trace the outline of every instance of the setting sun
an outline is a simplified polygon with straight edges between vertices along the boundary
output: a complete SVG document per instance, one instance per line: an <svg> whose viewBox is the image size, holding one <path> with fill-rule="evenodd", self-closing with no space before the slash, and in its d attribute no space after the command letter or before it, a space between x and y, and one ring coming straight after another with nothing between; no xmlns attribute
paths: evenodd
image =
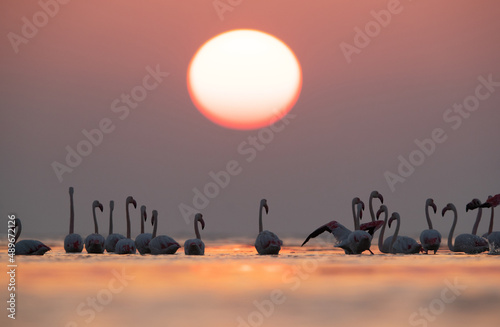
<svg viewBox="0 0 500 327"><path fill-rule="evenodd" d="M302 83L302 75L299 62L289 47L280 40L273 36L256 30L240 29L219 34L202 45L192 59L188 69L187 80L189 92L193 102L201 113L210 120L224 127L236 129L255 129L267 126L280 119L289 112L299 97Z"/></svg>

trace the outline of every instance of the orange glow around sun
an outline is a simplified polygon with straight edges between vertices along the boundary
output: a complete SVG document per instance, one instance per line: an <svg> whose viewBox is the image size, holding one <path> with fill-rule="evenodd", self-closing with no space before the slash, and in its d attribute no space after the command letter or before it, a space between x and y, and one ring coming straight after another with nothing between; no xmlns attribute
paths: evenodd
<svg viewBox="0 0 500 327"><path fill-rule="evenodd" d="M192 59L188 69L187 80L189 93L193 102L201 113L210 120L224 127L235 129L255 129L267 126L279 120L290 111L298 99L302 84L302 75L300 65L295 55L287 45L272 35L260 31L247 29L238 29L219 34L201 46Z"/></svg>

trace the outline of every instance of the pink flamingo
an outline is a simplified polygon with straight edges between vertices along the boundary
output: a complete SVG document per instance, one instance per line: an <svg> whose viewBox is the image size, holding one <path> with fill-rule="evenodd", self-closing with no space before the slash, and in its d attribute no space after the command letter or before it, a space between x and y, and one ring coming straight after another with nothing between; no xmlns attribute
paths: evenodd
<svg viewBox="0 0 500 327"><path fill-rule="evenodd" d="M156 236L157 230L158 217L157 219L158 214L157 210L153 210L152 215L152 224L154 224L152 236L153 238L149 243L149 247L151 251L151 254L155 255L162 254L174 254L181 246L172 238L168 236L164 235Z"/></svg>
<svg viewBox="0 0 500 327"><path fill-rule="evenodd" d="M423 250L427 255L429 250L433 250L435 255L440 246L441 240L441 236L440 232L434 229L429 215L429 207L433 207L434 213L436 213L437 209L433 199L430 198L426 200L425 206L425 210L426 218L429 229L422 231L420 235L420 240Z"/></svg>
<svg viewBox="0 0 500 327"><path fill-rule="evenodd" d="M136 252L135 242L131 238L131 229L129 209L129 204L133 204L134 208L137 208L137 203L133 197L129 196L126 200L126 210L127 232L127 238L120 239L116 244L115 253L118 254L135 254Z"/></svg>
<svg viewBox="0 0 500 327"><path fill-rule="evenodd" d="M455 244L453 244L453 235L457 222L457 216L458 216L456 208L451 202L447 206L443 208L442 213L443 217L447 210L452 210L454 213L454 220L449 234L448 241L448 246L450 251L455 252L464 252L467 254L476 254L489 250L488 244L486 240L476 235L470 234L462 234L458 235L455 239Z"/></svg>
<svg viewBox="0 0 500 327"><path fill-rule="evenodd" d="M272 232L267 230L263 230L262 215L262 209L265 209L267 215L269 210L266 198L260 201L259 212L259 233L256 239L255 243L255 247L259 255L270 255L279 254L279 252L283 243L276 234Z"/></svg>
<svg viewBox="0 0 500 327"><path fill-rule="evenodd" d="M85 248L88 253L93 253L100 254L104 252L104 246L105 240L103 236L99 234L98 229L98 225L96 217L95 209L98 208L103 212L103 205L99 201L95 200L92 205L93 216L95 231L95 233L88 235L85 240Z"/></svg>
<svg viewBox="0 0 500 327"><path fill-rule="evenodd" d="M149 242L150 242L152 238L152 234L150 233L144 233L144 223L147 219L147 217L146 206L142 205L141 208L141 233L136 237L135 242L136 247L140 254L152 253L151 252L149 246Z"/></svg>
<svg viewBox="0 0 500 327"><path fill-rule="evenodd" d="M205 224L202 214L201 213L197 213L194 220L194 226L196 238L194 239L189 239L185 241L184 246L185 254L188 255L204 255L205 248L205 244L204 243L201 239L200 233L198 227L198 221L201 225L203 231Z"/></svg>
<svg viewBox="0 0 500 327"><path fill-rule="evenodd" d="M373 253L370 249L372 236L368 232L360 230L360 226L359 221L362 216L362 212L364 205L360 199L356 197L352 201L352 208L354 220L355 230L349 234L346 239L335 246L344 249L345 254L360 254L365 251L369 251L372 255ZM357 205L357 215L355 209L355 208Z"/></svg>
<svg viewBox="0 0 500 327"><path fill-rule="evenodd" d="M421 251L422 247L417 241L412 238L405 236L398 236L399 231L400 227L400 214L394 211L388 222L389 229L393 220L397 220L397 225L393 237L396 240L392 244L392 253L413 254L419 253Z"/></svg>
<svg viewBox="0 0 500 327"><path fill-rule="evenodd" d="M82 253L84 243L82 237L78 234L74 233L74 210L73 195L74 191L73 187L69 187L70 203L70 221L69 234L65 237L64 244L64 248L67 253Z"/></svg>
<svg viewBox="0 0 500 327"><path fill-rule="evenodd" d="M110 207L109 228L109 234L106 239L105 242L105 248L108 253L116 252L115 251L116 245L118 241L125 238L126 237L120 234L114 233L113 232L113 219L114 201L110 201Z"/></svg>
<svg viewBox="0 0 500 327"><path fill-rule="evenodd" d="M17 241L21 234L22 230L22 226L20 218L15 218L15 226L17 229L14 241L15 247L15 255L44 255L46 252L52 249L41 242L37 240L24 240L17 242Z"/></svg>

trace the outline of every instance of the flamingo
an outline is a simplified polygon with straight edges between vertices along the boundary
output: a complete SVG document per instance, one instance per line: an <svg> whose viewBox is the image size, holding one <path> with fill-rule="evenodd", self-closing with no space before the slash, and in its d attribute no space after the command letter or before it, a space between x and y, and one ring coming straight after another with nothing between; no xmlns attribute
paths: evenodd
<svg viewBox="0 0 500 327"><path fill-rule="evenodd" d="M21 234L22 230L22 226L20 218L15 218L15 226L17 229L14 241L15 247L15 255L44 255L46 252L52 249L41 242L37 240L22 240L18 242L17 241Z"/></svg>
<svg viewBox="0 0 500 327"><path fill-rule="evenodd" d="M154 224L152 236L153 237L149 243L149 247L151 251L151 254L155 255L162 254L175 254L180 247L180 245L172 238L166 235L156 236L158 220L158 214L157 210L153 210L151 222Z"/></svg>
<svg viewBox="0 0 500 327"><path fill-rule="evenodd" d="M95 253L100 254L104 252L104 246L105 240L103 236L99 234L98 229L98 225L96 217L95 209L98 208L103 212L103 205L99 201L95 200L92 205L93 217L94 221L95 233L88 235L85 240L85 248L88 253Z"/></svg>
<svg viewBox="0 0 500 327"><path fill-rule="evenodd" d="M110 201L110 207L109 228L109 234L106 239L105 242L105 248L108 253L110 253L115 252L116 244L118 241L125 238L126 237L122 235L117 233L113 233L113 219L114 201Z"/></svg>
<svg viewBox="0 0 500 327"><path fill-rule="evenodd" d="M421 252L422 247L417 241L410 237L404 236L398 236L399 231L400 227L400 214L394 211L388 222L389 229L393 220L397 220L397 225L393 237L396 240L392 244L392 249L391 253L414 254Z"/></svg>
<svg viewBox="0 0 500 327"><path fill-rule="evenodd" d="M384 223L382 228L380 234L378 241L378 247L380 252L385 253L392 253L392 249L395 241L397 239L393 236L389 236L386 240L383 240L385 230L387 225L388 219L388 211L387 206L383 205L381 205L376 215L378 220L378 218L383 211L385 214Z"/></svg>
<svg viewBox="0 0 500 327"><path fill-rule="evenodd" d="M74 191L73 187L69 187L70 203L70 221L69 234L65 237L64 244L64 248L67 253L82 253L84 243L82 237L78 234L74 233L74 210L73 195Z"/></svg>
<svg viewBox="0 0 500 327"><path fill-rule="evenodd" d="M489 244L489 250L490 248L489 254L500 254L500 231L493 231L494 209L500 202L494 200L495 197L500 198L498 194L494 197L490 196L489 195L488 199L482 206L487 208L491 208L491 214L489 227L488 232L482 236L487 239Z"/></svg>
<svg viewBox="0 0 500 327"><path fill-rule="evenodd" d="M149 242L150 242L152 238L152 234L150 233L144 233L144 223L147 219L146 206L142 205L141 208L141 233L136 237L135 242L136 247L140 254L151 253L149 246Z"/></svg>
<svg viewBox="0 0 500 327"><path fill-rule="evenodd" d="M466 211L478 209L478 213L476 217L475 223L474 223L472 231L472 235L477 235L477 232L482 215L482 209L481 205L482 205L481 201L479 199L475 198L470 202L466 205Z"/></svg>
<svg viewBox="0 0 500 327"><path fill-rule="evenodd" d="M426 200L425 206L425 210L426 218L429 229L422 231L420 235L420 240L423 250L427 255L429 250L433 250L435 255L440 246L441 240L441 235L439 231L433 229L433 226L429 214L429 207L433 207L434 213L436 213L437 209L433 199L431 198Z"/></svg>
<svg viewBox="0 0 500 327"><path fill-rule="evenodd" d="M194 220L194 226L196 238L194 239L189 239L185 241L184 246L185 254L188 255L204 255L205 245L203 241L201 239L200 233L198 227L198 221L201 225L203 231L205 224L202 214L201 213L197 213Z"/></svg>
<svg viewBox="0 0 500 327"><path fill-rule="evenodd" d="M372 236L368 232L360 230L360 220L362 216L362 211L364 208L364 203L357 197L352 200L352 209L354 220L355 230L349 234L347 238L335 246L344 249L345 254L360 254L365 251L369 251L372 255L373 253L370 249ZM355 208L357 205L357 215Z"/></svg>
<svg viewBox="0 0 500 327"><path fill-rule="evenodd" d="M133 204L134 208L138 207L137 206L137 202L132 196L128 196L126 200L126 209L127 231L127 238L120 239L116 244L115 253L120 254L136 254L136 249L135 244L133 240L131 240L131 228L129 210L129 204Z"/></svg>
<svg viewBox="0 0 500 327"><path fill-rule="evenodd" d="M484 239L476 235L470 234L462 234L458 235L455 239L455 244L453 244L453 235L457 222L457 216L458 216L456 208L452 203L448 203L446 207L443 208L442 213L443 218L447 210L452 210L454 213L454 219L448 238L448 246L450 251L455 252L464 252L467 254L477 254L489 250L488 242Z"/></svg>
<svg viewBox="0 0 500 327"><path fill-rule="evenodd" d="M369 208L370 214L372 221L370 222L364 223L360 225L360 230L364 230L367 231L372 237L374 234L374 232L381 228L384 223L384 221L375 219L375 215L372 202L374 198L378 198L381 202L382 204L384 203L384 199L382 195L377 191L375 190L371 192L369 199Z"/></svg>
<svg viewBox="0 0 500 327"><path fill-rule="evenodd" d="M262 215L262 209L265 209L267 215L269 210L269 209L266 198L260 201L259 212L259 233L256 239L255 243L255 247L259 255L270 255L279 254L279 252L283 243L276 234L267 230L263 230Z"/></svg>

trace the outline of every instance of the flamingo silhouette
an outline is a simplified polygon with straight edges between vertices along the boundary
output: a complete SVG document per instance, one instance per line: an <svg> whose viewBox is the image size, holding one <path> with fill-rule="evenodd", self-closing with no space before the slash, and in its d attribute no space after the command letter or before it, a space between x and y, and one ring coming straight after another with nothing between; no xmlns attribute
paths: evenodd
<svg viewBox="0 0 500 327"><path fill-rule="evenodd" d="M81 253L83 249L84 243L82 237L78 234L74 233L74 208L73 197L74 191L73 187L69 187L70 203L70 221L69 234L65 237L64 244L64 248L67 253Z"/></svg>
<svg viewBox="0 0 500 327"><path fill-rule="evenodd" d="M202 214L198 212L195 216L194 223L194 227L196 238L194 239L189 239L185 241L184 246L185 254L188 255L204 255L205 248L205 244L204 243L201 239L200 233L198 227L198 221L201 225L202 229L204 229L205 225Z"/></svg>

